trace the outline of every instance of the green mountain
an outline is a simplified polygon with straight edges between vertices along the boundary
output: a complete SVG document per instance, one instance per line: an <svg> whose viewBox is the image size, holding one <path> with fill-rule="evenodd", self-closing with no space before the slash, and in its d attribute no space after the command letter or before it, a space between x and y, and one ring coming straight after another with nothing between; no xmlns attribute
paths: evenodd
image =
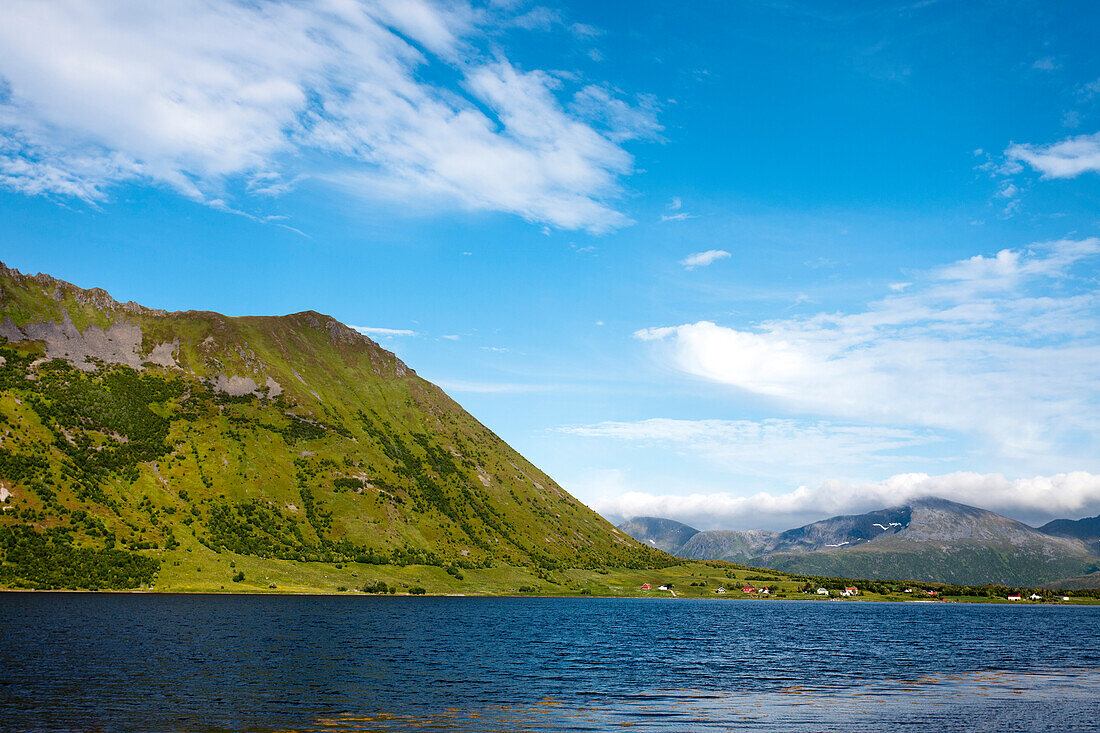
<svg viewBox="0 0 1100 733"><path fill-rule="evenodd" d="M207 311L167 312L115 301L101 289L86 290L43 274L31 276L0 267L0 585L192 588L240 588L326 588L335 577L355 586L369 576L444 588L469 573L504 591L525 580L564 585L566 569L667 567L676 561L622 533L574 498L448 397L375 342L329 317L310 311L281 317L228 317Z"/></svg>
<svg viewBox="0 0 1100 733"><path fill-rule="evenodd" d="M989 511L933 497L898 507L856 515L838 516L783 532L719 530L701 531L689 537L679 548L668 546L667 551L683 558L703 560L719 559L806 575L909 580L974 585L993 583L1020 586L1048 583L1071 577L1080 584L1089 580L1077 578L1100 568L1100 559L1092 542L1088 522L1053 526L1068 536L1031 527Z"/></svg>

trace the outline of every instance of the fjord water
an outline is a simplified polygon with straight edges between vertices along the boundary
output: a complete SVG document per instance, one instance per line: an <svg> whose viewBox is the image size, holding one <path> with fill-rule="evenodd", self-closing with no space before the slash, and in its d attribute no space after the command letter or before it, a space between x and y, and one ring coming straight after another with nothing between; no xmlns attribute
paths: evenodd
<svg viewBox="0 0 1100 733"><path fill-rule="evenodd" d="M920 729L1033 730L1094 729L1100 717L1100 607L616 599L454 598L8 593L0 595L3 629L0 645L0 726L6 730L246 731L425 730L483 731L602 730L624 726L643 731Z"/></svg>

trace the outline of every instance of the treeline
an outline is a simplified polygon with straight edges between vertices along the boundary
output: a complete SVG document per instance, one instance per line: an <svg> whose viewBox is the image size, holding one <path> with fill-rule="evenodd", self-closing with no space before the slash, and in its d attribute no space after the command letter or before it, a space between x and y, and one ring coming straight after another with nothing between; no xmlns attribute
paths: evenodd
<svg viewBox="0 0 1100 733"><path fill-rule="evenodd" d="M57 530L39 532L25 525L0 527L0 551L3 555L0 565L0 584L35 589L130 589L151 584L159 568L159 560L135 553L113 549L98 549L73 546L67 533Z"/></svg>

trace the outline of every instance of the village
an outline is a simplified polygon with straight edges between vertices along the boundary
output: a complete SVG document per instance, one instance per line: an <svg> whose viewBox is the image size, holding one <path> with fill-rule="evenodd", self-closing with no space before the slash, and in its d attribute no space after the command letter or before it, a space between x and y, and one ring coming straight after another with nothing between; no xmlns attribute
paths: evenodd
<svg viewBox="0 0 1100 733"><path fill-rule="evenodd" d="M734 586L730 590L723 584L714 589L714 595L738 597L759 598L773 596L772 587L746 584L738 588ZM860 595L860 589L855 586L845 586L838 590L833 590L823 587L813 589L805 588L799 591L799 596L835 600L843 598L852 598ZM1011 602L1028 602L1057 601L1068 602L1074 599L1067 595L1044 596L1034 592L1026 596L1020 592L1008 592L1002 599ZM909 587L902 590L901 593L920 597L923 602L936 601L954 602L941 596L940 590L926 588L922 589ZM639 590L663 592L667 593L672 597L678 597L673 584L668 582L659 584L654 587L653 583L645 582L640 585ZM693 586L706 584L692 583ZM916 600L916 598L908 598L905 600Z"/></svg>

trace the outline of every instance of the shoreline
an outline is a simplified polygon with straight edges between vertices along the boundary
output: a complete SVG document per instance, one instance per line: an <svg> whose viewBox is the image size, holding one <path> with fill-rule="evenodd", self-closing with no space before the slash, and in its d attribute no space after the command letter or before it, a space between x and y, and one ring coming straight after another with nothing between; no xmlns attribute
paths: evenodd
<svg viewBox="0 0 1100 733"><path fill-rule="evenodd" d="M625 595L564 594L455 593L437 594L427 593L421 594L399 593L376 594L360 592L300 591L258 590L250 591L204 590L110 589L99 590L83 589L56 589L0 588L0 594L62 594L167 596L172 595L201 596L338 597L371 598L469 598L473 599L508 598L601 600L696 601L725 602L747 602L854 603L867 603L945 605L995 605L1025 607L1056 606L1060 607L1099 606L1100 599L1073 597L1069 600L1033 601L1029 600L1011 601L1001 598L960 597L940 600L861 597L843 599L814 597L799 598L783 597L756 598L752 597L708 597Z"/></svg>

